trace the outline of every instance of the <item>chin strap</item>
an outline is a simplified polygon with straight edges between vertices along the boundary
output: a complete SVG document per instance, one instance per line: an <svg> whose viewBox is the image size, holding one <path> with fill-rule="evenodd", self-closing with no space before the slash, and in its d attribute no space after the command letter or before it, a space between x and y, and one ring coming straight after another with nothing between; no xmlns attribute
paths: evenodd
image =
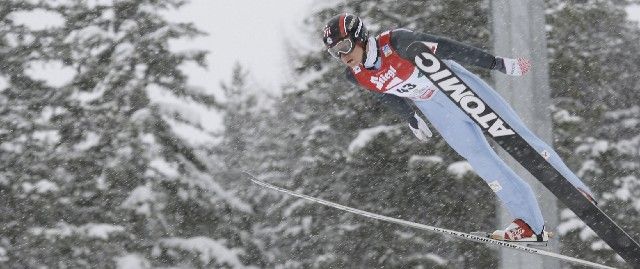
<svg viewBox="0 0 640 269"><path fill-rule="evenodd" d="M377 43L374 37L369 37L367 43L366 54L365 52L364 59L364 67L366 68L370 68L374 67L377 61L378 57L378 52Z"/></svg>

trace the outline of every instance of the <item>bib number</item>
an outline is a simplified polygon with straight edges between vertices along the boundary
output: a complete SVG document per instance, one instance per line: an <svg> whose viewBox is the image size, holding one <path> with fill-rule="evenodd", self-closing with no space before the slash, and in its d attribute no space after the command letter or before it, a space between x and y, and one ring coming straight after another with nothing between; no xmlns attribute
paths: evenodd
<svg viewBox="0 0 640 269"><path fill-rule="evenodd" d="M410 91L416 88L417 85L409 83L402 85L402 87L397 89L397 92L401 93L405 93Z"/></svg>

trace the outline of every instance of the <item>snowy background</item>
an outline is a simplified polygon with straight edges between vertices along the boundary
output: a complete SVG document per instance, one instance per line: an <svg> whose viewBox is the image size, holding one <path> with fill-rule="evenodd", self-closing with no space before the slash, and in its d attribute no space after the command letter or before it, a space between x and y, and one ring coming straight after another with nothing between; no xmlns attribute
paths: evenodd
<svg viewBox="0 0 640 269"><path fill-rule="evenodd" d="M251 78L268 90L278 89L279 85L286 81L289 71L285 44L292 42L299 45L309 45L309 41L303 32L303 21L308 16L313 0L281 0L277 1L227 0L210 1L204 0L196 0L177 10L166 11L167 18L173 21L193 22L200 29L208 33L208 36L198 38L194 40L186 40L174 42L175 49L195 48L209 50L210 54L207 61L210 68L206 70L192 66L183 69L189 76L189 81L193 84L214 89L219 91L218 82L229 78L234 63L238 62L251 70Z"/></svg>
<svg viewBox="0 0 640 269"><path fill-rule="evenodd" d="M496 223L493 193L437 135L428 145L419 147L404 123L380 107L375 98L343 81L341 66L322 49L318 33L327 19L341 11L358 12L373 32L400 26L444 35L490 50L488 1L447 0L424 2L280 0L276 1L86 0L10 0L0 2L0 191L4 199L0 207L0 268L495 268L498 263L497 251L486 246L459 242L325 208L256 187L237 172L248 169L265 180L290 189L373 212L445 228L464 231L491 230L504 224ZM596 191L601 207L635 238L640 240L640 106L640 3L636 1L546 1L555 145L573 170ZM562 210L560 232L563 253L622 268L626 265L568 210Z"/></svg>

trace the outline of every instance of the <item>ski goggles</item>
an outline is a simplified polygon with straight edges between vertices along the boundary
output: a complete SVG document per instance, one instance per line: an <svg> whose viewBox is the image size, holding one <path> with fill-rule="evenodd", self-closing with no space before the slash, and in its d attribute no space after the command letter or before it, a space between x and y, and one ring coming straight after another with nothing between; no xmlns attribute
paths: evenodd
<svg viewBox="0 0 640 269"><path fill-rule="evenodd" d="M347 54L351 52L355 46L355 44L350 38L346 38L338 42L333 46L327 49L330 54L334 57L338 59L340 59L340 54Z"/></svg>

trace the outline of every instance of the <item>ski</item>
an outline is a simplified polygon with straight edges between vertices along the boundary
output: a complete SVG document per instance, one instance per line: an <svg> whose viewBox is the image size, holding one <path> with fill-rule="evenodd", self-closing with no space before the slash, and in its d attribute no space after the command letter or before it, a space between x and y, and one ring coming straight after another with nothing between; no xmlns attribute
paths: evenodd
<svg viewBox="0 0 640 269"><path fill-rule="evenodd" d="M520 244L528 246L545 247L549 246L548 245L548 242L543 242L530 241L526 242L510 242L516 244ZM482 232L476 231L478 232L470 232L470 234L482 237L493 239L492 237L492 233L488 232Z"/></svg>
<svg viewBox="0 0 640 269"><path fill-rule="evenodd" d="M478 124L485 134L489 136L513 157L583 221L604 241L629 264L635 268L640 268L640 245L635 241L604 212L580 193L568 180L544 158L545 152L539 153L497 113L471 88L446 66L444 62L433 54L426 43L414 42L409 47L407 51L418 70L437 86L441 91Z"/></svg>
<svg viewBox="0 0 640 269"><path fill-rule="evenodd" d="M309 201L366 217L379 220L397 224L422 230L460 239L470 241L521 251L535 255L550 257L578 265L588 266L594 268L615 268L584 260L555 253L518 244L502 241L492 239L485 236L477 235L440 228L396 218L385 216L370 212L346 206L307 195L294 192L265 182L259 179L248 172L242 172L254 183L263 187L267 188L296 197L308 200Z"/></svg>

